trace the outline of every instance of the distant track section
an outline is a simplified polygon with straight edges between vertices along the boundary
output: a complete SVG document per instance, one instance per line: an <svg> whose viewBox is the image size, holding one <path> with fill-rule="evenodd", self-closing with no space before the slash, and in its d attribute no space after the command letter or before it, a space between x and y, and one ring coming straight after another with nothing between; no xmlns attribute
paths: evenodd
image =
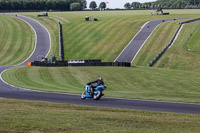
<svg viewBox="0 0 200 133"><path fill-rule="evenodd" d="M132 63L136 56L139 52L142 47L153 32L157 27L160 24L164 22L179 20L182 20L186 18L179 18L177 19L169 19L157 20L151 21L145 24L141 29L130 42L124 49L120 54L115 60L114 62L127 62Z"/></svg>
<svg viewBox="0 0 200 133"><path fill-rule="evenodd" d="M18 18L24 21L30 25L35 32L36 36L36 42L35 42L36 44L34 52L32 54L26 61L19 65L26 65L28 61L29 62L32 62L36 60L41 59L42 58L38 58L43 56L45 56L43 57L47 56L50 50L51 44L51 40L50 35L47 29L38 22L35 20L27 17L21 16L15 16Z"/></svg>

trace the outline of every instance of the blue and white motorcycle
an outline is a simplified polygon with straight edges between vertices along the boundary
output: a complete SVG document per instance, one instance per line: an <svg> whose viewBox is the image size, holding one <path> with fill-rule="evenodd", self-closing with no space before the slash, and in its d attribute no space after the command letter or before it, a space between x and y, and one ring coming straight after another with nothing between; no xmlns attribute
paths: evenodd
<svg viewBox="0 0 200 133"><path fill-rule="evenodd" d="M98 87L93 87L93 93L91 93L91 87L88 85L85 86L85 91L82 93L81 98L82 99L90 98L94 98L94 100L98 100L105 94L101 93L105 90L106 90L106 86L104 85L96 86Z"/></svg>

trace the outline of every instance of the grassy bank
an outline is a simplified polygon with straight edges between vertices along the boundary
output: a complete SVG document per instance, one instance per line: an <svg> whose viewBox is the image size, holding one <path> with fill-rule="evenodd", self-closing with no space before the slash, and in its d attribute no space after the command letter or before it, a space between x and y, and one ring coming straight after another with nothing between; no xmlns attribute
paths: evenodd
<svg viewBox="0 0 200 133"><path fill-rule="evenodd" d="M199 45L200 40L199 38L200 30L199 25L200 27L200 21L197 21L197 22L186 24L183 27L179 35L179 36L173 45L167 52L158 62L155 66L158 67L174 69L183 70L188 70L198 72L200 72L200 67L199 69L200 63L200 43Z"/></svg>
<svg viewBox="0 0 200 133"><path fill-rule="evenodd" d="M180 114L172 113L162 113L142 111L129 110L125 109L107 108L90 107L84 106L80 106L65 104L60 104L41 102L10 100L0 99L0 132L49 132L87 132L91 133L96 132L126 132L149 133L153 132L158 133L198 133L199 131L200 119L199 115Z"/></svg>
<svg viewBox="0 0 200 133"><path fill-rule="evenodd" d="M148 10L146 11L111 11L99 12L101 11L93 12L61 12L57 13L49 12L49 17L37 17L37 13L21 13L24 15L34 18L47 27L52 37L52 48L50 54L55 54L58 58L58 22L61 22L63 25L64 47L65 57L66 60L71 59L101 59L104 61L114 61L123 49L136 34L140 29L145 22L152 20L171 18L180 18L193 17L197 15L195 14L200 12L199 10L170 10L171 15L156 15L150 16L149 13L151 12L155 13L156 11ZM97 22L85 22L84 20L85 16L92 16L100 20Z"/></svg>
<svg viewBox="0 0 200 133"><path fill-rule="evenodd" d="M200 103L200 92L199 88L200 84L200 74L192 72L186 71L182 71L163 69L141 67L129 68L102 67L82 67L56 68L34 67L18 67L7 70L3 75L3 79L7 82L13 85L20 87L31 89L44 91L59 92L64 92L71 93L80 94L84 91L84 87L86 83L92 80L96 80L100 76L104 76L105 83L108 87L105 93L107 97L115 97L137 99L159 100L162 101L185 102L196 103Z"/></svg>
<svg viewBox="0 0 200 133"><path fill-rule="evenodd" d="M181 30L178 37L175 41L173 45L158 61L154 66L154 67L165 68L181 70L186 70L191 71L200 72L200 49L199 40L200 42L199 36L200 30L199 25L200 27L200 23L199 21L191 23L185 24L184 25ZM177 22L171 22L169 23L164 23L159 26L148 40L136 58L133 63L133 65L143 66L147 66L162 50L167 45L174 34L179 25L178 24Z"/></svg>
<svg viewBox="0 0 200 133"><path fill-rule="evenodd" d="M0 66L7 65L15 65L20 63L27 59L33 51L35 44L34 45L35 35L31 28L30 29L29 25L22 21L16 18L14 18L9 16L5 16L1 15L0 18L0 62Z"/></svg>
<svg viewBox="0 0 200 133"><path fill-rule="evenodd" d="M163 23L158 26L151 36L147 41L137 56L133 62L133 65L144 66L148 66L148 65L163 49L164 48L168 45L170 41L177 29L179 25L179 22L182 22L183 20L179 21L176 21Z"/></svg>

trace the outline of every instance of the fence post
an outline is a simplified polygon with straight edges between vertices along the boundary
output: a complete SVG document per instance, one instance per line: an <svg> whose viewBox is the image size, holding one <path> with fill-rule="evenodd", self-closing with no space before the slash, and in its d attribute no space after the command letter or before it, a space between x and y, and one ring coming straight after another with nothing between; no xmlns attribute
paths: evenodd
<svg viewBox="0 0 200 133"><path fill-rule="evenodd" d="M64 61L64 52L63 39L62 29L62 25L59 21L58 25L59 31L59 56L61 61Z"/></svg>

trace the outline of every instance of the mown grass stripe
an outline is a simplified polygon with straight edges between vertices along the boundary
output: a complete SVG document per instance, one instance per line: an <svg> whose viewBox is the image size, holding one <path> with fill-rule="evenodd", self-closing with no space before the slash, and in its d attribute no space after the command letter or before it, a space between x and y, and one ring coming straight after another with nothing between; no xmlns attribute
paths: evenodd
<svg viewBox="0 0 200 133"><path fill-rule="evenodd" d="M21 34L21 29L19 23L18 24L16 20L15 23L14 27L18 27L13 31L13 37L14 35L11 46L8 48L10 49L6 50L10 52L6 52L2 58L5 58L2 63L7 64L9 64L14 58L16 61L17 57L16 54L21 47L22 41L21 42L22 35L21 37L22 32ZM9 54L11 53L16 53L14 54ZM13 23L15 22L13 21L12 21ZM23 54L22 52L21 54Z"/></svg>
<svg viewBox="0 0 200 133"><path fill-rule="evenodd" d="M93 31L95 32L91 32L94 34L89 33L91 34L91 37L86 37L89 38L95 38L93 39L91 39L89 43L87 45L81 46L79 46L84 44L86 43L81 44L79 39L79 45L76 47L80 49L77 49L78 52L76 54L77 56L80 55L84 55L88 56L86 58L92 55L94 55L91 57L95 58L99 58L99 55L97 55L99 52L101 47L104 46L102 42L104 42L104 39L102 38L108 39L112 39L108 37L110 37L114 34L116 34L116 31L111 32L112 30L110 29L117 29L114 27L116 27L121 23L125 21L122 18L119 22L119 19L118 21L114 19L115 20L109 21L108 21L102 25L100 24L102 23L98 24L101 26L96 26L98 27ZM101 34L102 32L102 34L106 33L107 34L112 34L107 36L105 36L98 39L102 40L99 42L98 43L97 38L94 37L97 35L95 35L96 33ZM111 23L112 23L111 27L104 29L103 27L107 25L107 24ZM92 49L88 51L87 48L92 48ZM83 41L84 43L84 39L82 41L81 39L81 43ZM98 47L98 48L95 47L99 46ZM77 58L78 58L78 57L74 57ZM99 37L99 35L97 36ZM104 49L103 50L104 52Z"/></svg>
<svg viewBox="0 0 200 133"><path fill-rule="evenodd" d="M5 60L7 59L7 55L5 55L9 53L8 52L12 47L12 43L14 42L13 38L14 38L13 28L15 25L15 23L13 23L12 19L8 19L9 22L6 22L6 26L5 26L4 30L7 30L8 32L7 37L3 39L5 39L5 40L3 45L5 46L1 49L0 58L4 60L1 60L1 64L3 65Z"/></svg>
<svg viewBox="0 0 200 133"><path fill-rule="evenodd" d="M5 46L4 43L4 39L2 38L6 38L4 37L8 35L7 32L6 34L7 30L2 30L5 28L4 23L5 25L5 20L3 16L1 16L0 19L0 27L1 31L0 32L1 32L0 37L0 49L1 49Z"/></svg>
<svg viewBox="0 0 200 133"><path fill-rule="evenodd" d="M129 31L132 29L130 27L128 31L126 31L128 30L126 30L128 26L133 27L137 25L138 25L137 22L138 22L137 20L134 24L134 26L130 24L133 22L129 20L121 20L123 21L119 21L115 26L117 27L121 27L120 31L116 28L112 27L112 28L107 30L112 31L111 33L110 31L110 36L112 36L112 38L110 38L105 42L110 42L110 48L105 48L105 46L100 44L98 49L105 49L101 51L100 50L97 56L102 57L103 57L104 60L107 60L110 54L111 53L115 54L116 57L118 55L118 52L116 55L115 49L118 45L122 47L125 47L128 43L130 40L128 39L126 38L128 38L126 33L128 32L129 34L129 38L131 39L134 35L133 31ZM113 58L110 58L109 61L113 61L115 57L113 55ZM125 36L126 34L125 41L123 37ZM107 57L107 58L104 57L108 56ZM134 20L133 21L134 23ZM113 50L110 50L111 49Z"/></svg>
<svg viewBox="0 0 200 133"><path fill-rule="evenodd" d="M58 22L65 23L70 23L70 21L69 20L62 17L54 16L53 17L49 17L52 19L58 23Z"/></svg>
<svg viewBox="0 0 200 133"><path fill-rule="evenodd" d="M108 37L104 36L104 31L101 31L102 28L103 30L105 25L106 26L108 24L113 22L114 20L101 24L102 23L97 24L101 26L92 25L95 26L96 27L90 27L89 26L89 31L88 29L86 34L83 34L83 35L80 40L82 41L78 43L77 46L80 50L77 50L79 55L87 55L91 53L89 52L97 52L95 51L91 50L95 47L97 46L95 45L100 45L98 44L101 43L96 40L101 40L102 41ZM91 31L92 32L94 36L96 33L99 34L98 39L95 37L88 36L88 33L89 35ZM87 43L88 41L88 45L84 45L86 41ZM103 43L100 44L101 45L103 45ZM101 51L100 48L99 51ZM99 28L94 28L97 27ZM95 53L97 54L99 53ZM95 39L92 39L93 38ZM95 42L96 41L96 44Z"/></svg>
<svg viewBox="0 0 200 133"><path fill-rule="evenodd" d="M8 16L3 16L3 20L0 19L0 22L5 26L1 28L4 32L5 36L2 37L4 38L0 38L1 42L0 51L0 56L1 60L0 65L13 65L18 64L22 62L31 54L34 47L33 42L34 44L34 39L31 34L33 34L33 33L28 25L19 19ZM23 42L24 38L28 39L29 41L29 43L25 43ZM30 47L29 50L29 52L26 51L25 47Z"/></svg>

